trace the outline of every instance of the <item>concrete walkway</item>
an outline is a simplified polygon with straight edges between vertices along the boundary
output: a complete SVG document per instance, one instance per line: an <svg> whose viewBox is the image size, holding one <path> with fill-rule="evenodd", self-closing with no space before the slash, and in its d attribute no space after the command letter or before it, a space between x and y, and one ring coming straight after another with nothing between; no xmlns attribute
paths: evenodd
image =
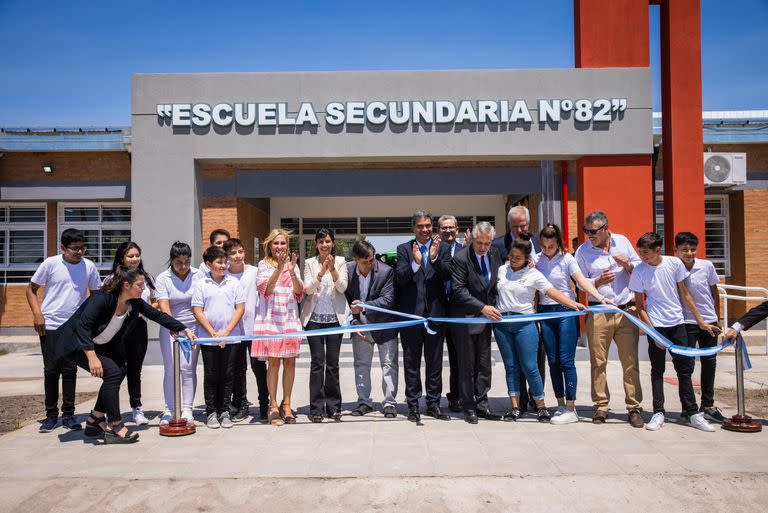
<svg viewBox="0 0 768 513"><path fill-rule="evenodd" d="M390 420L377 413L360 418L346 416L338 423L309 424L307 417L309 356L304 345L294 389L294 403L302 414L294 426L272 427L252 419L229 430L210 430L201 425L194 436L174 439L158 436L157 418L141 430L141 442L130 446L107 446L59 428L51 434L38 434L36 423L0 438L0 511L64 511L60 497L67 498L66 511L86 511L95 501L107 511L231 511L232 507L266 500L271 511L290 511L350 509L370 512L395 506L406 511L475 511L483 505L483 511L595 511L620 507L626 511L644 511L660 504L670 511L691 509L704 494L710 511L724 510L728 504L768 504L768 429L759 434L705 433L675 422L675 413L658 433L631 428L625 421L619 362L611 360L608 373L614 411L606 426L590 424L589 373L586 349L579 349L577 362L580 380L578 402L584 422L564 426L542 425L531 416L516 423L484 422L471 427L457 415L450 423L423 417L423 426L415 426L402 416ZM0 394L42 393L40 353L31 351L0 356ZM152 345L143 376L144 408L154 416L162 409L162 374L157 347ZM342 347L342 390L347 410L356 405L350 343ZM507 408L503 368L496 350L491 405L501 413ZM754 370L747 372L749 387L760 388L768 384L768 357L753 354ZM732 354L723 354L718 360L717 387L734 386ZM650 408L649 364L643 359L641 369L646 410ZM667 411L680 409L675 386L666 385ZM79 388L94 391L100 382L81 373ZM249 375L249 397L255 401L255 380ZM202 404L202 363L196 404ZM77 412L86 414L91 404L80 405ZM555 405L547 384L548 405ZM398 399L404 398L401 376ZM444 383L448 379L446 352ZM675 376L670 362L667 376Z"/></svg>

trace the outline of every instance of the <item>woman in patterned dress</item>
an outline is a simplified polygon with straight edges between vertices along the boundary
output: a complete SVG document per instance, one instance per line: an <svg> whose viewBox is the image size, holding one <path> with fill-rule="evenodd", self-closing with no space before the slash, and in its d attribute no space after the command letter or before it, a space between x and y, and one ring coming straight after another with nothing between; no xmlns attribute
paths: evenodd
<svg viewBox="0 0 768 513"><path fill-rule="evenodd" d="M302 331L298 306L303 297L303 283L299 276L296 253L289 253L290 232L279 228L271 231L263 243L265 257L259 264L257 270L257 286L259 294L259 300L254 329L254 335L287 333ZM295 416L291 408L291 396L295 375L295 360L298 355L301 337L286 337L277 339L257 339L253 341L251 356L268 361L267 381L270 398L268 420L272 425L295 424ZM279 407L276 399L279 371L282 362L283 368L283 400Z"/></svg>

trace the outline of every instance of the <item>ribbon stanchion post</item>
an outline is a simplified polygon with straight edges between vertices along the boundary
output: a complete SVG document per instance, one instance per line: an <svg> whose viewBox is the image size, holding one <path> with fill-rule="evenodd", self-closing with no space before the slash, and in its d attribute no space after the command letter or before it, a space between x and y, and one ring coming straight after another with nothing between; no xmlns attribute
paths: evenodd
<svg viewBox="0 0 768 513"><path fill-rule="evenodd" d="M723 422L723 429L737 432L754 433L762 431L762 424L752 419L745 411L745 402L744 379L744 363L743 354L745 350L745 343L740 333L735 344L735 354L737 389L737 414L728 419Z"/></svg>
<svg viewBox="0 0 768 513"><path fill-rule="evenodd" d="M172 343L174 371L174 407L173 418L167 426L160 426L160 435L172 437L184 436L194 434L196 430L194 422L189 422L185 419L181 417L181 394L180 371L180 357L181 343L177 337Z"/></svg>

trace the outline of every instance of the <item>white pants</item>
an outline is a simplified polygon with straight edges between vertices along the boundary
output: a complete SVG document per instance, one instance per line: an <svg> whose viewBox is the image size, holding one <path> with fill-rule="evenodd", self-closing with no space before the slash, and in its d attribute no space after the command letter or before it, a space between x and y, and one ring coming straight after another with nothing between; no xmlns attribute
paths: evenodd
<svg viewBox="0 0 768 513"><path fill-rule="evenodd" d="M163 381L165 404L166 409L173 412L175 406L174 387L173 344L168 329L160 327L159 340L163 359L164 369L164 377ZM181 352L180 356L180 361L182 409L192 409L196 392L197 378L196 368L200 351L199 345L191 351L189 363ZM191 331L195 332L195 327L187 324Z"/></svg>
<svg viewBox="0 0 768 513"><path fill-rule="evenodd" d="M382 390L384 395L383 406L395 405L398 385L398 341L397 337L380 344L373 343L353 333L352 338L355 377L358 396L358 402L372 407L373 403L371 399L371 369L375 345L378 349L379 357L382 374Z"/></svg>

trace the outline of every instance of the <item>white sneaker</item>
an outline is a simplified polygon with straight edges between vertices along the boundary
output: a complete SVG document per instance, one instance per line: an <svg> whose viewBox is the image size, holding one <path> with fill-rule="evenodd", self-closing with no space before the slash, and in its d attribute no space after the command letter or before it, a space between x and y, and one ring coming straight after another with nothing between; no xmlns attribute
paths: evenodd
<svg viewBox="0 0 768 513"><path fill-rule="evenodd" d="M219 421L216 413L215 412L208 415L206 426L211 429L217 429L222 426L221 425Z"/></svg>
<svg viewBox="0 0 768 513"><path fill-rule="evenodd" d="M697 429L707 432L714 432L717 430L706 420L703 412L700 412L693 415L691 415L688 421L688 424Z"/></svg>
<svg viewBox="0 0 768 513"><path fill-rule="evenodd" d="M194 418L193 413L191 409L184 409L181 414L181 418L187 421L187 423L192 423L194 422Z"/></svg>
<svg viewBox="0 0 768 513"><path fill-rule="evenodd" d="M138 407L133 409L132 414L134 423L137 425L145 425L149 423L149 421L144 414L141 408L142 407Z"/></svg>
<svg viewBox="0 0 768 513"><path fill-rule="evenodd" d="M233 423L230 417L230 416L229 412L225 412L220 415L219 419L220 425L223 428L227 429L232 428L234 424Z"/></svg>
<svg viewBox="0 0 768 513"><path fill-rule="evenodd" d="M646 430L656 431L660 429L664 425L665 421L665 416L663 412L659 412L654 414L649 422L645 426Z"/></svg>
<svg viewBox="0 0 768 513"><path fill-rule="evenodd" d="M553 418L556 417L560 416L568 412L569 411L566 406L558 406L556 410L553 413Z"/></svg>
<svg viewBox="0 0 768 513"><path fill-rule="evenodd" d="M161 416L159 425L162 426L168 426L173 417L172 413L168 410L165 410L162 414Z"/></svg>
<svg viewBox="0 0 768 513"><path fill-rule="evenodd" d="M575 411L567 410L565 412L560 414L556 414L550 421L551 424L562 425L579 422L578 414Z"/></svg>

